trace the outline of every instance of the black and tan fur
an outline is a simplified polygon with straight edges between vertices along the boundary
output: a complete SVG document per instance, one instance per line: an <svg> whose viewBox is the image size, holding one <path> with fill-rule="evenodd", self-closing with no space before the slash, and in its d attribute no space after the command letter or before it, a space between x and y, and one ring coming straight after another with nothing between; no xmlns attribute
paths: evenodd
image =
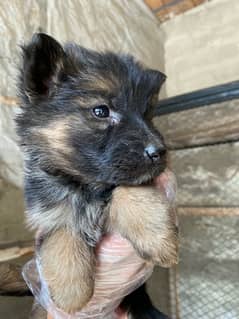
<svg viewBox="0 0 239 319"><path fill-rule="evenodd" d="M164 170L167 164L167 155L162 135L151 125L155 99L165 78L161 72L147 69L130 56L110 53L100 53L85 49L75 44L68 44L63 47L52 38L44 34L36 34L30 44L23 48L23 65L20 75L19 89L22 113L17 117L18 132L25 157L25 193L28 225L41 232L41 242L38 248L44 275L55 303L65 311L72 312L79 310L89 301L94 289L94 248L104 233L110 230L118 231L132 242L140 256L155 263L168 266L177 261L177 238L175 226L170 216L168 204L149 183ZM131 318L163 318L160 313L154 309L144 289L140 289L141 306L140 312L134 307L135 293L122 304L131 314ZM97 118L93 109L103 105L108 107L109 116L105 118ZM154 156L149 156L148 145L156 150Z"/></svg>

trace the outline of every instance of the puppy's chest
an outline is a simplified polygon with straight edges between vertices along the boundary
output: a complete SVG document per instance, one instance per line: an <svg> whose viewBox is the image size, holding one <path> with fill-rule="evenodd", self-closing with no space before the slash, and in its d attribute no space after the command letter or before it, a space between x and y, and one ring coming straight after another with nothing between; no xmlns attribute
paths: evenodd
<svg viewBox="0 0 239 319"><path fill-rule="evenodd" d="M76 234L78 234L91 246L95 246L106 230L106 227L109 214L110 193L107 194L107 197L94 194L92 197L89 193L78 191L73 191L63 187L62 186L58 187L55 185L49 190L49 184L47 195L42 191L47 188L45 187L41 190L32 189L26 191L27 215L28 223L34 230L43 229L48 233L60 228L66 227Z"/></svg>
<svg viewBox="0 0 239 319"><path fill-rule="evenodd" d="M106 232L108 228L109 214L109 210L111 199L111 190L104 191L97 193L97 191L91 192L87 193L75 194L70 197L72 216L73 227L76 227L76 231L82 234L82 235L90 246L95 246L97 242L101 239L102 235Z"/></svg>
<svg viewBox="0 0 239 319"><path fill-rule="evenodd" d="M73 224L76 225L76 231L82 234L82 235L90 246L95 246L99 241L104 233L106 232L106 228L108 223L109 211L108 206L105 202L101 202L97 201L97 202L88 203L78 208L73 209Z"/></svg>

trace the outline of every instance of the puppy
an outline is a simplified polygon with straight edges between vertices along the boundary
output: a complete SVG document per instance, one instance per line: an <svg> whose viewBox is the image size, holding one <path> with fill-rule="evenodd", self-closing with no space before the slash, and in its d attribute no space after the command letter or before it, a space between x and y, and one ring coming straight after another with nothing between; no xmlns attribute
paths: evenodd
<svg viewBox="0 0 239 319"><path fill-rule="evenodd" d="M22 112L17 119L18 133L25 158L25 194L28 225L41 232L41 244L38 250L45 279L49 287L52 298L58 307L68 312L75 312L85 306L93 294L94 284L94 268L95 258L94 249L104 233L113 230L119 232L131 242L140 256L155 263L165 266L173 265L177 259L177 232L169 212L168 204L153 187L149 186L153 179L165 170L167 163L167 151L162 137L152 124L153 111L160 88L166 77L160 72L146 68L129 56L110 53L100 53L85 49L75 44L68 44L63 47L54 39L44 34L36 34L28 45L23 48L23 65L20 72L19 91ZM128 311L132 318L162 318L161 313L154 309L143 286L137 291L127 297L122 305Z"/></svg>

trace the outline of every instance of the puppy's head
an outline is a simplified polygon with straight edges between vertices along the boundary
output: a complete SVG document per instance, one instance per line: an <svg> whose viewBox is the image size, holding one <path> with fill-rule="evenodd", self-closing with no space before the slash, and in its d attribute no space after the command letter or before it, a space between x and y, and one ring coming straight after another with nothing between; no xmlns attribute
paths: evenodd
<svg viewBox="0 0 239 319"><path fill-rule="evenodd" d="M138 184L149 180L164 170L166 163L166 149L161 135L153 126L151 122L154 108L160 88L166 77L161 72L145 68L129 56L110 53L99 53L85 49L75 44L69 44L63 47L52 38L44 34L36 34L30 44L23 48L23 66L21 71L19 89L22 102L22 112L17 120L19 133L26 156L34 164L45 170L73 177L84 183L99 183L116 185L125 184Z"/></svg>

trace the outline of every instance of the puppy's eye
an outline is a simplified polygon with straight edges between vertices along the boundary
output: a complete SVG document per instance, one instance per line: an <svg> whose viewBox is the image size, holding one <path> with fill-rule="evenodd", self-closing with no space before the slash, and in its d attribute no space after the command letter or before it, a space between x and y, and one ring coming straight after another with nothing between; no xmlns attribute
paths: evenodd
<svg viewBox="0 0 239 319"><path fill-rule="evenodd" d="M100 105L94 108L93 109L93 113L96 117L101 118L105 118L109 117L110 113L110 111L107 105Z"/></svg>

